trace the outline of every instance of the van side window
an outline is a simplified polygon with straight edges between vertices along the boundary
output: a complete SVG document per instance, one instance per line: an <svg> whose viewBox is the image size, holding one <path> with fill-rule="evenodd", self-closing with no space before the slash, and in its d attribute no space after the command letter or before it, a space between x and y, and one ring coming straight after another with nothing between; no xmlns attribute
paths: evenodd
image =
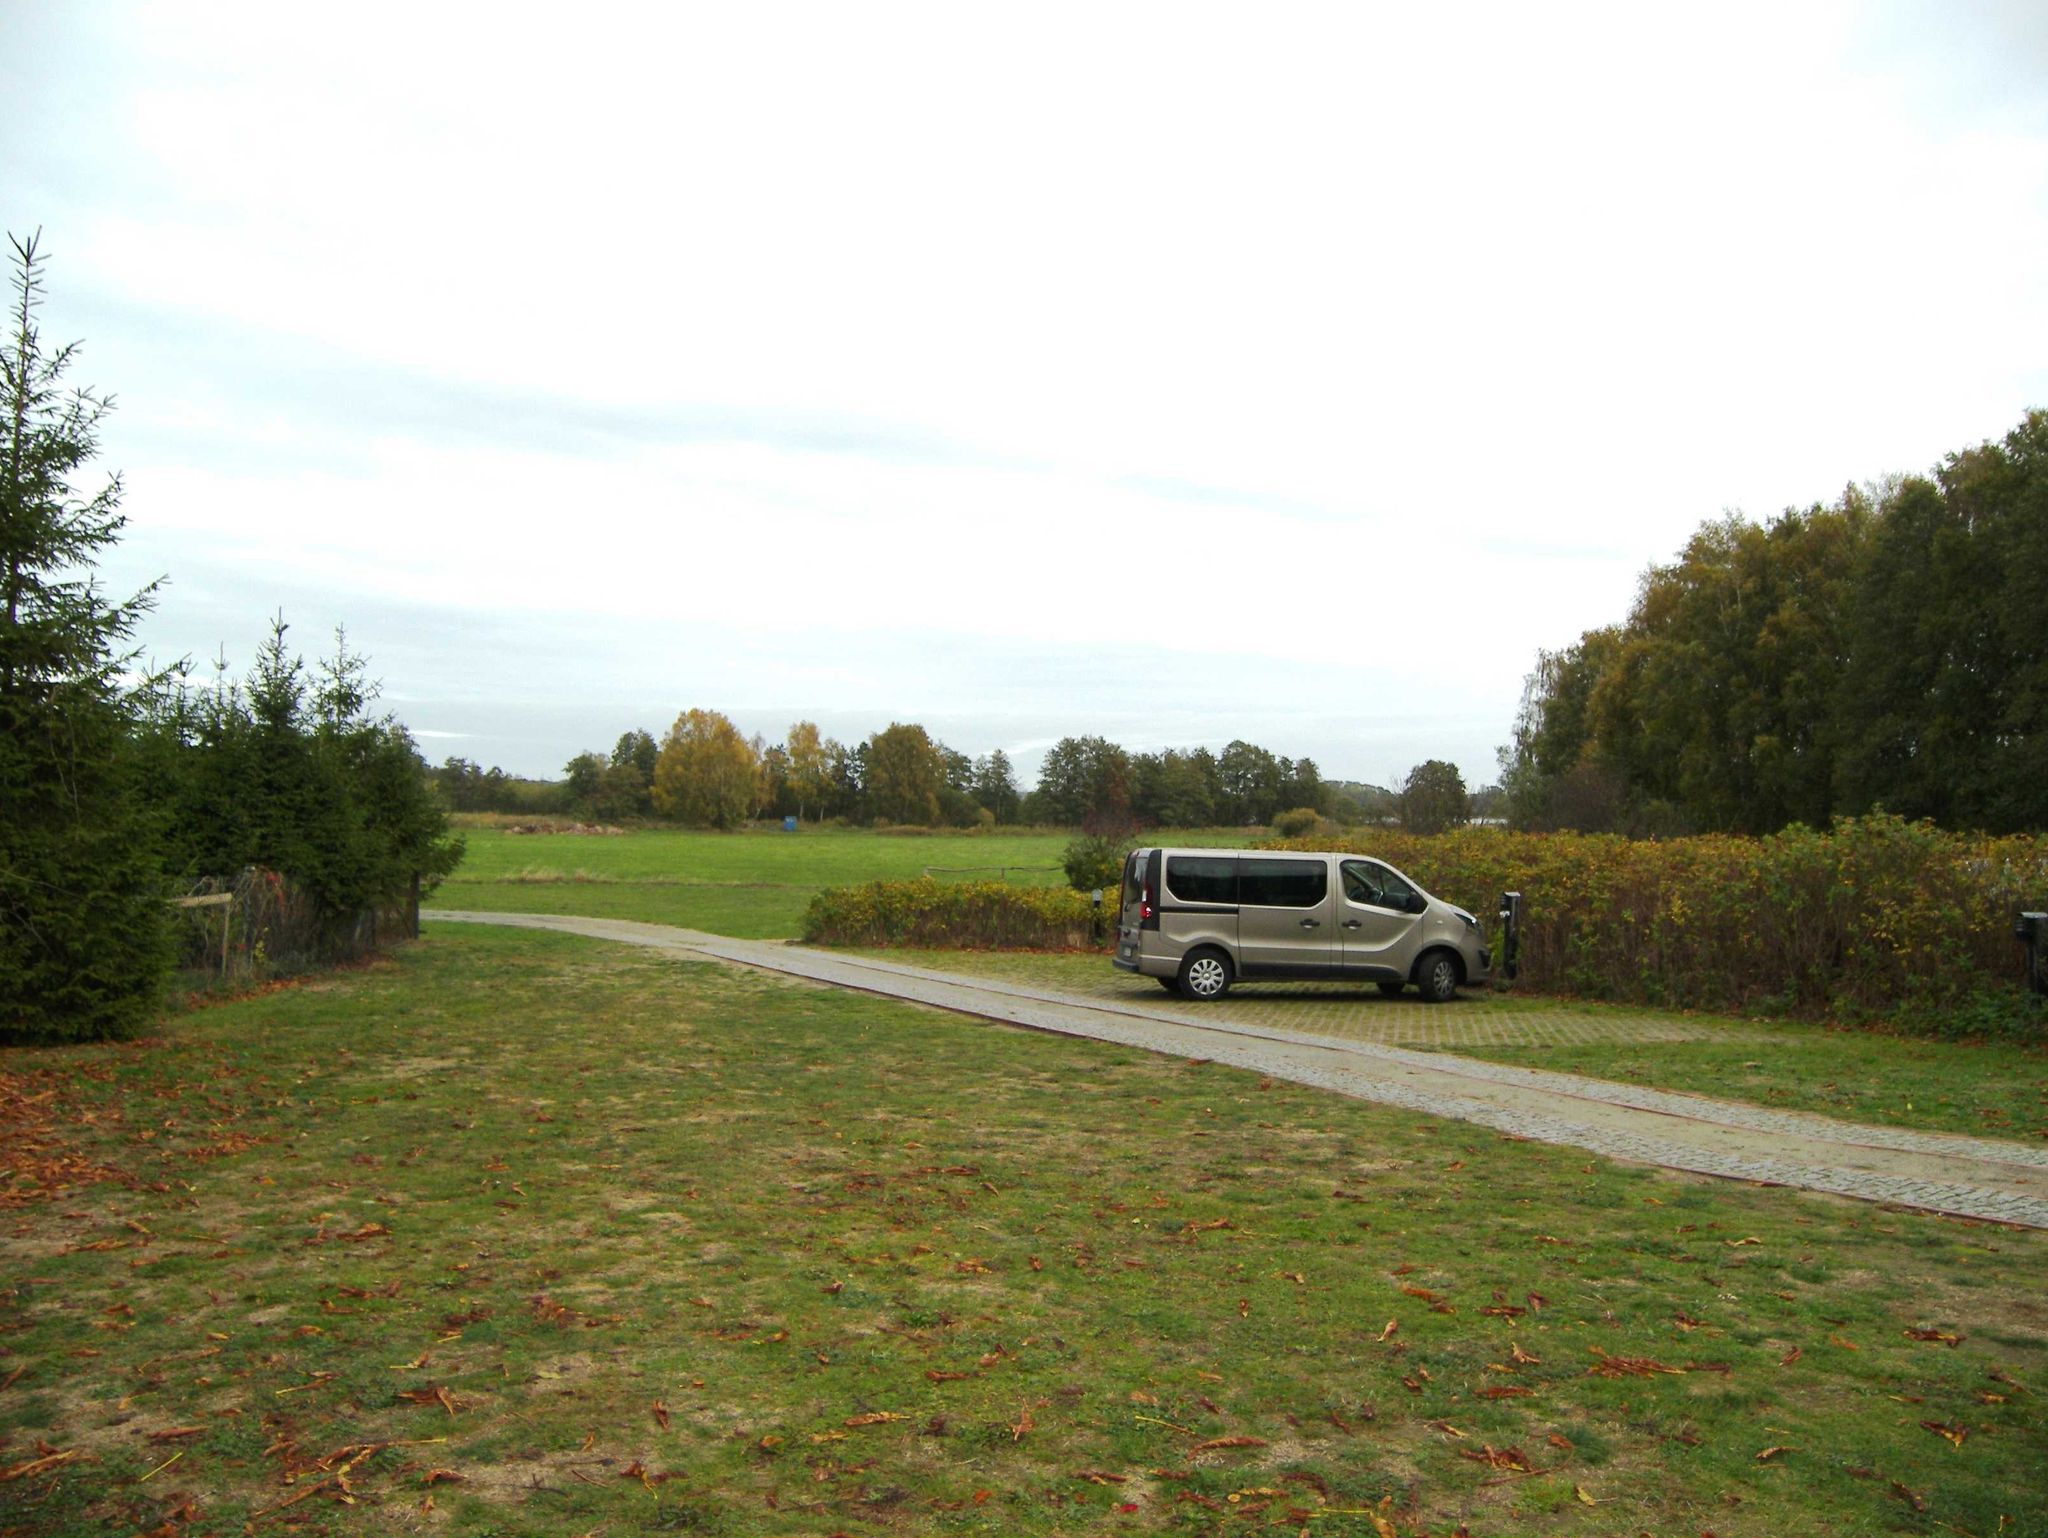
<svg viewBox="0 0 2048 1538"><path fill-rule="evenodd" d="M1327 894L1328 872L1325 861L1244 858L1238 862L1240 870L1240 902L1247 905L1304 908L1319 905Z"/></svg>
<svg viewBox="0 0 2048 1538"><path fill-rule="evenodd" d="M1375 862L1347 859L1341 867L1345 895L1352 902L1405 911L1416 889L1392 870Z"/></svg>
<svg viewBox="0 0 2048 1538"><path fill-rule="evenodd" d="M1166 863L1166 887L1176 901L1191 903L1233 905L1239 903L1238 860L1231 858L1171 856Z"/></svg>
<svg viewBox="0 0 2048 1538"><path fill-rule="evenodd" d="M1384 905L1383 888L1381 884L1382 868L1363 861L1347 860L1342 863L1341 869L1344 892L1348 900L1357 903L1375 905Z"/></svg>
<svg viewBox="0 0 2048 1538"><path fill-rule="evenodd" d="M1411 899L1419 895L1417 889L1394 872L1384 867L1379 867L1385 905L1404 909Z"/></svg>

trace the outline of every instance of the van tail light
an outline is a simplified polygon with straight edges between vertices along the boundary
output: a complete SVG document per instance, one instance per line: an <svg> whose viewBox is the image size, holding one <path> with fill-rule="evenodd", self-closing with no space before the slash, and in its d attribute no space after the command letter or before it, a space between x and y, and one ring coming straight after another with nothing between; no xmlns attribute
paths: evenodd
<svg viewBox="0 0 2048 1538"><path fill-rule="evenodd" d="M1141 896L1139 910L1139 916L1141 921L1149 920L1154 917L1155 911L1153 906L1150 885L1143 885L1141 889Z"/></svg>

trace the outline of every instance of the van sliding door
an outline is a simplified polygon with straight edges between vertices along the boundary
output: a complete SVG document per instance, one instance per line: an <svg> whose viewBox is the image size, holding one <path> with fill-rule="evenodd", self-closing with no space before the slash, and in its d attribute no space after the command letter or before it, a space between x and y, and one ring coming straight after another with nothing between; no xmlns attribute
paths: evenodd
<svg viewBox="0 0 2048 1538"><path fill-rule="evenodd" d="M1337 973L1339 943L1332 915L1328 857L1248 857L1239 860L1239 934L1240 968L1246 976L1297 977L1328 977Z"/></svg>

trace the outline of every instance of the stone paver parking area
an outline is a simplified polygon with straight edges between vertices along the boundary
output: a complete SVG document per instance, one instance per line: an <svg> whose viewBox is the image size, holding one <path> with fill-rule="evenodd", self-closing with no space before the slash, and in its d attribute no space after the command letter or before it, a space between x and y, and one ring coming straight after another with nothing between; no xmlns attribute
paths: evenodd
<svg viewBox="0 0 2048 1538"><path fill-rule="evenodd" d="M1398 1046L1224 1019L1211 1007L1192 1008L1154 986L1111 997L1085 997L1032 982L951 973L861 956L768 942L735 940L661 925L563 916L441 911L434 919L543 928L754 967L1009 1024L1224 1064L1418 1112L1477 1123L1512 1137L1571 1145L1605 1156L1727 1178L1922 1208L1985 1220L2048 1228L2048 1150L2018 1143L1874 1126Z"/></svg>
<svg viewBox="0 0 2048 1538"><path fill-rule="evenodd" d="M1703 1040L1763 1042L1776 1034L1771 1028L1651 1010L1536 1004L1471 990L1455 1011L1429 1006L1412 993L1391 999L1373 989L1337 983L1261 983L1233 991L1219 1002L1199 1006L1204 1019L1353 1041L1435 1050L1499 1046L1559 1046L1598 1043L1646 1043ZM1119 1007L1180 1010L1189 1007L1153 980L1116 971L1103 959L1027 953L962 953L928 964L947 972L992 978ZM887 961L886 953L856 952L865 957Z"/></svg>

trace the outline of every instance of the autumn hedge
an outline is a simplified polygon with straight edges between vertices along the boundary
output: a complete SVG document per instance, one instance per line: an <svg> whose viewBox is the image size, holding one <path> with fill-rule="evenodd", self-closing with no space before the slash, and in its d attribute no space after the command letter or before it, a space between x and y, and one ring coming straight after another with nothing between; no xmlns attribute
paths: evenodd
<svg viewBox="0 0 2048 1538"><path fill-rule="evenodd" d="M802 935L807 942L856 946L898 946L939 948L1066 949L1090 944L1093 915L1088 897L1070 888L1019 886L996 882L945 884L928 877L905 881L880 881L826 890L813 898L803 918Z"/></svg>
<svg viewBox="0 0 2048 1538"><path fill-rule="evenodd" d="M1272 847L1335 848L1384 858L1439 896L1471 909L1492 931L1501 891L1524 893L1519 987L1630 1002L1959 1030L1992 1029L2024 1019L2020 951L2011 931L2014 912L2048 899L2048 837L1964 835L1882 814L1837 821L1827 832L1796 826L1766 837L1714 836L1639 842L1614 835L1532 834L1470 828L1428 837L1380 831L1336 843L1316 838L1276 841Z"/></svg>
<svg viewBox="0 0 2048 1538"><path fill-rule="evenodd" d="M1647 842L1612 835L1534 834L1470 828L1427 837L1393 832L1269 841L1267 848L1337 849L1386 859L1438 895L1478 914L1498 948L1497 896L1510 888L1524 893L1518 989L1645 1004L1895 1025L1954 1033L2003 1029L2041 1019L2022 998L2020 950L2011 933L2013 912L2048 900L2048 837L1956 834L1882 814L1838 821L1826 832L1797 826L1763 838L1718 835ZM1092 944L1089 899L1070 889L985 883L945 885L926 878L834 889L817 895L803 919L806 941L843 945L1058 949Z"/></svg>

